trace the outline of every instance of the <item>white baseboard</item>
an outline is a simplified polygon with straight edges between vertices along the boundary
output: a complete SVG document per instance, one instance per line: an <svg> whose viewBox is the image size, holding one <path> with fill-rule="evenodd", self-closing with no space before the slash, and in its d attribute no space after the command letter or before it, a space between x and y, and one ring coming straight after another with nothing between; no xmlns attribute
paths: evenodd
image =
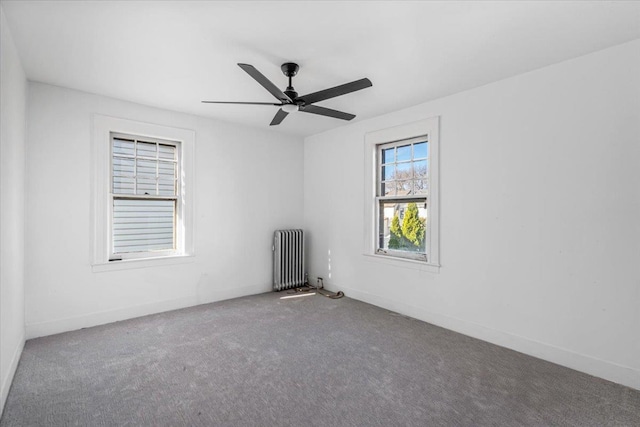
<svg viewBox="0 0 640 427"><path fill-rule="evenodd" d="M490 328L479 324L433 312L382 297L377 295L343 286L337 287L332 284L325 284L326 288L332 291L342 290L349 297L427 322L447 329L529 355L563 366L598 377L636 389L640 390L640 370L603 360L517 335Z"/></svg>
<svg viewBox="0 0 640 427"><path fill-rule="evenodd" d="M220 289L210 294L205 298L195 296L177 299L160 301L113 310L92 313L44 322L26 324L26 339L31 339L80 329L163 312L234 298L262 293L269 291L270 287L266 285Z"/></svg>
<svg viewBox="0 0 640 427"><path fill-rule="evenodd" d="M0 418L2 415L3 411L16 370L24 347L25 341L25 337L26 336L22 335L12 357L7 374L2 380L1 386L0 397Z"/></svg>

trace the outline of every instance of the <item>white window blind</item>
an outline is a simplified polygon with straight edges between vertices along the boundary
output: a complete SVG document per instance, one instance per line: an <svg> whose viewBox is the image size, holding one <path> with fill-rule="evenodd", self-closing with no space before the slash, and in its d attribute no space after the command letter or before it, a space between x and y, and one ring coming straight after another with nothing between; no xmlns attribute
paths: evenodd
<svg viewBox="0 0 640 427"><path fill-rule="evenodd" d="M112 220L111 251L113 255L166 251L170 252L176 250L176 221L179 199L178 142L133 137L128 135L112 134L112 159L111 176Z"/></svg>

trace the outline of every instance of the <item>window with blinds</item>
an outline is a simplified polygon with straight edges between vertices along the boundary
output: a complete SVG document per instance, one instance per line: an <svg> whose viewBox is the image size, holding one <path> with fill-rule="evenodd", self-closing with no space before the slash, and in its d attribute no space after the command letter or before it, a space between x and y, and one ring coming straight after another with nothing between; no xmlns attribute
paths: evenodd
<svg viewBox="0 0 640 427"><path fill-rule="evenodd" d="M151 252L155 255L169 254L176 250L176 222L179 206L179 142L169 141L111 133L111 140L111 241L111 258L114 260L139 256Z"/></svg>

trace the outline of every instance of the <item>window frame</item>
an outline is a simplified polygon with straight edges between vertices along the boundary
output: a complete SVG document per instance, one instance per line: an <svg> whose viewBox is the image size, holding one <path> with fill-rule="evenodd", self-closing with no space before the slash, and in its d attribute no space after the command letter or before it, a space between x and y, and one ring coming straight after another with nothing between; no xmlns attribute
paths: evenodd
<svg viewBox="0 0 640 427"><path fill-rule="evenodd" d="M115 132L110 132L109 178L109 200L108 245L109 251L108 256L109 262L136 259L142 259L181 255L179 242L183 240L184 228L178 226L183 216L182 194L180 190L181 172L182 145L179 141ZM113 192L113 163L114 159L113 142L114 138L133 140L136 147L138 142L154 143L174 146L176 150L176 158L172 161L176 164L175 177L175 196L130 194ZM116 199L129 200L174 200L174 224L173 249L155 250L123 253L114 251L113 233L114 203ZM133 157L125 157L134 159L134 165L138 159L147 160L145 157L138 157L137 150ZM156 161L167 161L156 157Z"/></svg>
<svg viewBox="0 0 640 427"><path fill-rule="evenodd" d="M424 262L428 262L429 258L426 249L426 244L429 240L430 230L429 212L430 208L428 204L429 197L429 193L406 195L400 196L396 195L388 196L381 194L382 184L385 181L381 175L382 165L382 151L386 149L402 146L411 145L412 149L412 155L410 160L399 162L396 159L392 164L405 163L410 163L414 160L413 155L413 145L419 143L427 143L430 150L428 136L422 136L376 144L376 207L375 212L376 242L375 253L381 255L386 255L401 258L405 258ZM425 231L425 253L380 248L380 232L379 228L381 223L380 212L381 214L381 204L386 202L397 203L423 203L427 210L427 225ZM427 181L430 182L430 155L425 158L427 162Z"/></svg>
<svg viewBox="0 0 640 427"><path fill-rule="evenodd" d="M362 254L376 260L402 267L416 268L425 271L438 272L440 267L439 232L439 116L427 119L375 131L365 134L365 169L364 246ZM426 256L417 256L407 251L385 250L379 251L379 235L378 231L380 216L381 184L379 153L380 147L386 144L406 145L409 141L414 143L421 140L428 142L428 172L429 192L423 195L388 196L384 199L390 201L407 202L426 199L428 220L425 232L425 248Z"/></svg>
<svg viewBox="0 0 640 427"><path fill-rule="evenodd" d="M90 212L92 232L90 246L90 263L93 272L125 269L190 262L194 255L194 237L195 233L194 212L194 158L195 132L191 130L147 123L95 114L92 117L91 160L92 171L91 182L92 203ZM112 223L113 213L112 172L112 138L114 134L129 136L152 142L157 141L161 142L174 141L179 144L177 164L179 184L177 191L179 198L176 204L175 250L142 252L136 255L122 257L122 260L114 259L112 251Z"/></svg>

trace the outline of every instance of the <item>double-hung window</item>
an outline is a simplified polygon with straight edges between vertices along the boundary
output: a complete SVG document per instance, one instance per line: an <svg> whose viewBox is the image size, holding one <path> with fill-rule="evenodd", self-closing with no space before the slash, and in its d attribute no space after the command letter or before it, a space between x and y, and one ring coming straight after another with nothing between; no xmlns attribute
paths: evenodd
<svg viewBox="0 0 640 427"><path fill-rule="evenodd" d="M111 182L110 203L111 209L110 260L137 258L143 256L163 256L175 254L177 247L177 219L180 214L180 178L179 164L180 142L148 138L142 138L131 135L111 133Z"/></svg>
<svg viewBox="0 0 640 427"><path fill-rule="evenodd" d="M95 114L93 118L92 161L92 245L91 264L94 272L190 262L194 253L194 158L195 132L191 130L140 122Z"/></svg>
<svg viewBox="0 0 640 427"><path fill-rule="evenodd" d="M438 162L439 140L439 117L427 119L375 131L365 134L365 243L364 254L384 262L390 262L399 266L415 267L427 271L437 272L439 268L439 166Z"/></svg>
<svg viewBox="0 0 640 427"><path fill-rule="evenodd" d="M387 254L426 261L426 232L428 220L429 160L429 143L426 137L422 137L377 145L377 226L378 241L376 249L378 253Z"/></svg>

